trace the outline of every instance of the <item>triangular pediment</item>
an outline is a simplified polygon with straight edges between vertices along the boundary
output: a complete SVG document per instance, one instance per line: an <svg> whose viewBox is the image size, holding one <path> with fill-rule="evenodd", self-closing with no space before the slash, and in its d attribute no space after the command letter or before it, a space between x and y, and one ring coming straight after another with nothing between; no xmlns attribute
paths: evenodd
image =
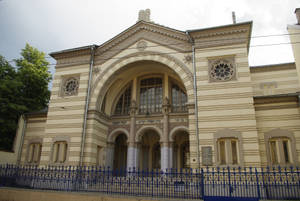
<svg viewBox="0 0 300 201"><path fill-rule="evenodd" d="M95 54L97 64L102 63L118 54L119 53L127 49L134 44L142 40L151 42L159 46L164 46L175 51L182 52L187 51L191 49L191 45L185 32L172 29L167 27L152 23L141 21L122 32L108 41L98 47Z"/></svg>

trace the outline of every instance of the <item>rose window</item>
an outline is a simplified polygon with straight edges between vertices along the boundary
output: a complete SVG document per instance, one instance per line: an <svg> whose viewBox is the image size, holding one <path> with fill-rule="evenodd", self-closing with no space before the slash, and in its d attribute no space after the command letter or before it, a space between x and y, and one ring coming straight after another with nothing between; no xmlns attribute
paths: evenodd
<svg viewBox="0 0 300 201"><path fill-rule="evenodd" d="M210 75L212 79L219 81L224 81L231 80L233 78L234 74L234 68L232 64L225 60L218 60L212 64Z"/></svg>
<svg viewBox="0 0 300 201"><path fill-rule="evenodd" d="M79 85L78 81L79 80L75 78L71 78L69 79L65 82L64 89L64 95L75 95L77 93Z"/></svg>

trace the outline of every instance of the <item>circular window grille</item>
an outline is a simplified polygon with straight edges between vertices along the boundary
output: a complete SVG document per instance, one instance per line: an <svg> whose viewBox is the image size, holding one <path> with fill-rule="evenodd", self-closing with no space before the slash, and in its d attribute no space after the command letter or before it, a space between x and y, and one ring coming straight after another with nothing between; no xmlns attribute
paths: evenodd
<svg viewBox="0 0 300 201"><path fill-rule="evenodd" d="M67 80L64 85L64 95L72 95L77 94L78 89L79 85L78 79L74 78L71 78Z"/></svg>
<svg viewBox="0 0 300 201"><path fill-rule="evenodd" d="M231 80L233 78L234 74L234 69L233 65L229 62L225 60L218 60L212 64L211 69L210 75L212 79L220 81L224 81Z"/></svg>

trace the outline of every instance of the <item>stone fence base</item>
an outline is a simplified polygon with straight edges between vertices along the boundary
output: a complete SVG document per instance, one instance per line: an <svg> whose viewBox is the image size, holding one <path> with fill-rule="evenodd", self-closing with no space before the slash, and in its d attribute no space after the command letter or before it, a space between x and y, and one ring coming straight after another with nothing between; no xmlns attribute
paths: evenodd
<svg viewBox="0 0 300 201"><path fill-rule="evenodd" d="M155 200L160 201L180 201L176 199L159 199L139 197L119 196L109 195L98 193L94 193L86 192L88 193L78 192L69 192L57 191L35 190L28 189L10 188L6 188L2 187L4 188L0 188L0 201L151 201ZM182 200L184 199L179 199ZM199 201L201 200L196 200Z"/></svg>

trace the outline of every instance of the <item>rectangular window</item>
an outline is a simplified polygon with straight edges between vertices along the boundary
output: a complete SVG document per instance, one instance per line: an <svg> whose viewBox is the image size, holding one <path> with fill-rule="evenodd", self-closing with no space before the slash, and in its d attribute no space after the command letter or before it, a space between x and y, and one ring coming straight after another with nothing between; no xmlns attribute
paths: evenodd
<svg viewBox="0 0 300 201"><path fill-rule="evenodd" d="M232 155L232 163L234 164L238 164L237 149L237 142L234 140L231 141Z"/></svg>
<svg viewBox="0 0 300 201"><path fill-rule="evenodd" d="M225 142L226 141L222 140L219 142L220 152L220 164L224 165L225 163L226 165L226 157L225 146Z"/></svg>
<svg viewBox="0 0 300 201"><path fill-rule="evenodd" d="M287 140L283 140L282 144L283 142L283 147L284 159L285 163L289 163L290 161L289 157L288 142Z"/></svg>
<svg viewBox="0 0 300 201"><path fill-rule="evenodd" d="M219 159L218 163L221 165L235 165L239 164L238 141L238 139L237 138L225 137L227 138L222 138L218 139L218 148L219 154L218 152Z"/></svg>
<svg viewBox="0 0 300 201"><path fill-rule="evenodd" d="M271 158L272 164L278 164L277 151L276 145L276 141L270 141L270 146Z"/></svg>
<svg viewBox="0 0 300 201"><path fill-rule="evenodd" d="M41 144L37 143L33 143L29 145L28 155L27 162L30 163L38 163L40 161L41 151L41 146L42 148Z"/></svg>
<svg viewBox="0 0 300 201"><path fill-rule="evenodd" d="M66 141L58 141L54 143L53 150L53 158L52 158L54 163L64 163L66 161L66 157L67 153L68 145Z"/></svg>

